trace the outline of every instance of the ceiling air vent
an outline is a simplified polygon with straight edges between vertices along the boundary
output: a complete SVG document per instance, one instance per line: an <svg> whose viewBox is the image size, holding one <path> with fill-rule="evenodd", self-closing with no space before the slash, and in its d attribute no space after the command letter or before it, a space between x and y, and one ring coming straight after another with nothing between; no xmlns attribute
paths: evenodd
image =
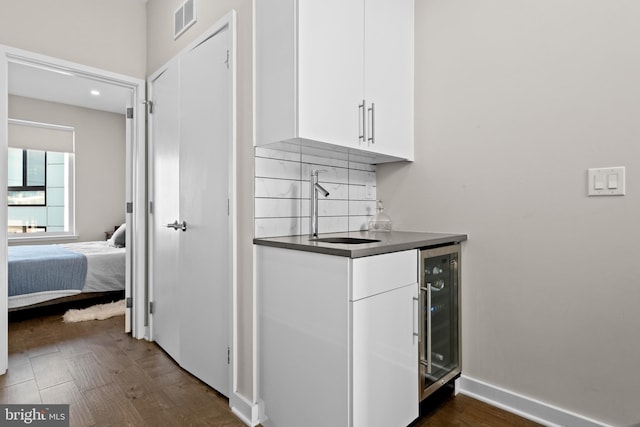
<svg viewBox="0 0 640 427"><path fill-rule="evenodd" d="M174 40L176 39L183 33L191 26L196 22L195 0L188 0L180 6L174 13Z"/></svg>

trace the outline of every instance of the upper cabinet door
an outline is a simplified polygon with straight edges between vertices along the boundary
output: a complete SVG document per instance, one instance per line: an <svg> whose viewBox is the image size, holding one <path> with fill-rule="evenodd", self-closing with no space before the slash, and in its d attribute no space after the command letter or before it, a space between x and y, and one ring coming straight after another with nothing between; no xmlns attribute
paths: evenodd
<svg viewBox="0 0 640 427"><path fill-rule="evenodd" d="M362 104L364 87L363 71L364 67L364 0L261 0L255 3L255 59L256 145L260 145L300 138L331 143L336 145L357 147L359 127L358 105Z"/></svg>
<svg viewBox="0 0 640 427"><path fill-rule="evenodd" d="M414 109L414 0L365 0L365 47L364 62L365 98L367 102L368 149L375 152L392 155L413 161Z"/></svg>
<svg viewBox="0 0 640 427"><path fill-rule="evenodd" d="M359 125L359 106L363 101L364 81L363 77L364 61L364 0L330 0L312 1L298 1L298 112L299 138L328 142L347 147L358 147Z"/></svg>

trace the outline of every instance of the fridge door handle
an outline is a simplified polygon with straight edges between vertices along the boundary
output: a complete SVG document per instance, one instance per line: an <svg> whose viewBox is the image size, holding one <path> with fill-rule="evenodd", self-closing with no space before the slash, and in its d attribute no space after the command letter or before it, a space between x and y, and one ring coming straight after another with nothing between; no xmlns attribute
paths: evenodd
<svg viewBox="0 0 640 427"><path fill-rule="evenodd" d="M426 282L425 286L421 286L421 291L425 293L426 297L426 305L422 305L425 307L425 311L424 315L429 317L426 323L426 334L425 341L422 346L423 352L423 359L421 362L426 368L427 373L430 374L432 373L432 359L431 355L432 349L432 340L431 297L431 284ZM424 327L425 323L426 322L422 321L421 323Z"/></svg>
<svg viewBox="0 0 640 427"><path fill-rule="evenodd" d="M432 373L432 319L432 312L431 310L432 306L432 302L431 283L426 287L428 288L427 295L427 316L429 316L429 319L427 323L426 352L427 350L427 373L430 374Z"/></svg>

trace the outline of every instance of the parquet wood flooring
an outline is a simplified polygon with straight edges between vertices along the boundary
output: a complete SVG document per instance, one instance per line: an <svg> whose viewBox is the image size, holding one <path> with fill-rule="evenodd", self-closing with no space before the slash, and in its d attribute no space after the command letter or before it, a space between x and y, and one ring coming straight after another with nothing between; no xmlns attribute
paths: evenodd
<svg viewBox="0 0 640 427"><path fill-rule="evenodd" d="M65 307L38 312L34 315L11 315L9 326L9 369L6 375L0 376L0 403L64 403L70 405L70 425L83 427L98 426L195 426L238 427L245 425L230 411L227 399L183 370L154 343L134 339L123 332L123 316L105 320L65 324L61 320ZM468 397L459 395L455 397L446 397L436 404L429 407L411 427L533 427L537 424Z"/></svg>

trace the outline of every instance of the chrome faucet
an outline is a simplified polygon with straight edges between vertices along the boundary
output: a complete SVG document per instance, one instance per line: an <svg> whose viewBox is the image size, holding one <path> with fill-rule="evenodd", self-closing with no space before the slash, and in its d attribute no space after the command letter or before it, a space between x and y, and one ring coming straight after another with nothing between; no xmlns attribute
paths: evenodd
<svg viewBox="0 0 640 427"><path fill-rule="evenodd" d="M320 193L325 197L329 196L329 192L318 183L318 172L326 172L326 170L318 170L314 169L311 171L310 182L310 237L313 238L318 236L318 193Z"/></svg>

